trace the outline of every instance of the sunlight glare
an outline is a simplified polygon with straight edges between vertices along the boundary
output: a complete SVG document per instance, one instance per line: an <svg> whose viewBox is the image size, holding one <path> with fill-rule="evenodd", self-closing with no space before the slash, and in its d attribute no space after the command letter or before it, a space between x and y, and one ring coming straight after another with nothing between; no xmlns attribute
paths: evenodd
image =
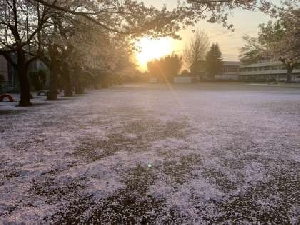
<svg viewBox="0 0 300 225"><path fill-rule="evenodd" d="M135 44L137 45L137 46L140 50L136 55L137 60L139 65L141 69L146 70L147 66L147 62L152 60L154 59L158 59L166 55L168 55L172 53L172 39L170 38L151 39L147 38L143 38Z"/></svg>

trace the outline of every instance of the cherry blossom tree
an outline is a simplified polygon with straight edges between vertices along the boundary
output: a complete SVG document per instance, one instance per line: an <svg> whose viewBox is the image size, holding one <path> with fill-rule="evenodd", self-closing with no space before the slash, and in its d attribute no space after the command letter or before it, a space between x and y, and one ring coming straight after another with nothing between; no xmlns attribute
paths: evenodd
<svg viewBox="0 0 300 225"><path fill-rule="evenodd" d="M175 32L180 28L176 26L175 18L179 15L168 12L165 8L160 10L150 7L146 7L143 3L139 3L135 1L96 1L92 0L80 1L71 0L67 1L47 0L0 0L1 14L0 23L1 33L4 38L1 41L0 53L15 67L19 78L21 96L19 106L27 106L31 105L30 98L30 88L27 73L29 64L36 59L41 58L42 52L41 48L46 42L49 46L43 46L48 50L48 56L66 58L66 52L71 53L72 47L62 44L61 39L66 39L69 43L69 33L62 33L60 28L71 22L75 23L83 19L98 26L92 29L101 29L104 33L108 33L108 36L118 34L126 35L132 38L143 34L155 36L156 35L166 35L175 36ZM59 60L53 58L52 67L58 64ZM12 54L16 55L16 61L13 60ZM66 36L62 38L59 36Z"/></svg>
<svg viewBox="0 0 300 225"><path fill-rule="evenodd" d="M144 35L155 36L168 36L179 37L175 34L179 29L178 21L183 17L182 11L178 9L174 9L173 11L168 11L167 8L158 9L152 6L147 6L142 2L131 0L124 1L116 0L112 1L100 0L85 0L81 1L71 0L66 1L48 0L33 0L53 9L75 16L82 17L97 25L108 32L112 32L131 36L132 37Z"/></svg>
<svg viewBox="0 0 300 225"><path fill-rule="evenodd" d="M261 59L280 60L285 66L287 70L287 82L291 82L292 77L292 73L295 67L300 64L299 58L300 56L300 41L299 37L300 31L300 10L289 9L291 10L285 10L280 12L278 20L274 22L270 21L266 24L260 24L260 32L258 33L258 37L252 37L248 36L244 38L247 44L241 49L241 60L247 63L252 63L257 61Z"/></svg>
<svg viewBox="0 0 300 225"><path fill-rule="evenodd" d="M274 2L270 0L183 0L179 2L179 7L185 11L187 18L191 19L192 23L198 22L200 20L205 20L212 23L221 23L225 27L229 29L234 30L233 26L228 19L228 15L230 15L234 9L239 9L255 11L261 11L266 13L272 15L276 13L278 9ZM293 1L299 1L297 0L290 0ZM289 0L286 1L289 2Z"/></svg>
<svg viewBox="0 0 300 225"><path fill-rule="evenodd" d="M30 63L34 61L37 57L32 57L31 47L34 43L38 33L43 29L43 25L48 21L50 9L35 2L22 0L0 0L0 6L1 10L0 17L0 30L2 38L0 45L0 54L4 56L9 63L16 69L20 85L20 99L19 106L27 106L31 105L30 98L30 87L27 74Z"/></svg>
<svg viewBox="0 0 300 225"><path fill-rule="evenodd" d="M283 29L285 33L282 37L281 40L276 43L274 49L274 54L279 57L279 59L285 66L287 70L287 82L291 82L292 75L292 71L300 64L300 9L294 10L293 8L289 8L287 12L281 14L281 20L283 25Z"/></svg>

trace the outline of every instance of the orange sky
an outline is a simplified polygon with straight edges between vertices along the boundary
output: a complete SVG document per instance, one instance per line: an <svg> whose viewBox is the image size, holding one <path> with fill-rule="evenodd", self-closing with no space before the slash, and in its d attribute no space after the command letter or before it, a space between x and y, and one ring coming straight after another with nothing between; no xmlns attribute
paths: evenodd
<svg viewBox="0 0 300 225"><path fill-rule="evenodd" d="M256 36L258 31L258 24L266 22L271 19L262 13L260 12L254 12L238 10L235 10L229 18L230 23L234 24L235 32L232 32L223 27L219 24L212 24L205 21L198 23L196 27L190 27L187 29L180 32L182 39L182 41L172 40L172 48L169 52L170 55L173 51L178 54L182 54L182 52L185 46L189 41L193 34L192 30L199 29L205 31L209 37L211 43L215 42L219 43L223 56L223 60L238 60L239 50L244 44L242 37L246 35ZM178 0L163 0L165 1L157 0L144 0L145 4L153 5L157 7L161 7L164 3L170 8L176 6Z"/></svg>

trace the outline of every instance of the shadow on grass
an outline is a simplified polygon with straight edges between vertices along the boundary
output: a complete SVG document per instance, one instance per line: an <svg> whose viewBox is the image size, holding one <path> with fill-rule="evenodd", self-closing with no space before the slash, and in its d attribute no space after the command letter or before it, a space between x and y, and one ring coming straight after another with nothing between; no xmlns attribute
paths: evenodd
<svg viewBox="0 0 300 225"><path fill-rule="evenodd" d="M219 213L217 215L211 216L208 212L204 217L209 224L277 224L299 224L300 219L299 214L299 208L295 207L300 205L299 195L300 185L299 181L295 180L295 178L288 175L283 174L265 183L261 182L257 185L251 186L244 192L234 195L227 199L220 202L215 203ZM206 209L201 209L201 215Z"/></svg>
<svg viewBox="0 0 300 225"><path fill-rule="evenodd" d="M1 107L0 110L0 115L16 115L26 111L27 110L1 110Z"/></svg>
<svg viewBox="0 0 300 225"><path fill-rule="evenodd" d="M105 140L97 139L98 138L85 137L82 141L80 145L76 149L74 155L83 159L89 162L100 160L105 157L113 155L117 152L121 151L134 152L140 152L147 151L153 141L162 140L169 138L184 139L188 132L184 130L189 127L186 121L173 121L165 123L161 123L158 121L148 119L150 120L145 120L130 122L125 124L117 130L110 133Z"/></svg>
<svg viewBox="0 0 300 225"><path fill-rule="evenodd" d="M120 190L108 198L98 201L93 200L91 196L86 196L70 203L66 210L61 211L54 215L51 219L55 224L78 224L82 223L87 224L145 224L153 222L163 213L162 207L164 206L164 200L158 200L147 194L149 186L153 184L155 179L155 175L149 168L145 168L141 166L138 166L125 174L124 181L126 188Z"/></svg>
<svg viewBox="0 0 300 225"><path fill-rule="evenodd" d="M31 107L39 107L43 106L52 105L52 103L47 101L42 101L44 102L34 102Z"/></svg>
<svg viewBox="0 0 300 225"><path fill-rule="evenodd" d="M286 165L279 168L274 168L268 171L266 175L268 179L253 183L247 181L247 177L243 174L239 174L240 178L232 182L223 171L205 168L202 174L219 188L227 193L226 197L220 201L211 201L218 213L212 215L203 207L198 208L198 212L208 224L279 224L299 224L300 218L299 214L300 200L300 173L300 163L283 161L285 160L271 162L275 165ZM255 162L260 162L267 166L272 160L267 161L263 158L255 158ZM240 162L241 166L250 165L253 158L247 158L249 161Z"/></svg>
<svg viewBox="0 0 300 225"><path fill-rule="evenodd" d="M175 163L170 162L156 168L143 166L139 165L123 174L123 181L126 187L116 192L111 196L102 200L95 201L92 196L85 196L80 199L70 202L66 210L62 210L51 217L51 221L55 224L136 224L157 224L158 221L167 224L181 223L189 219L182 215L176 207L167 208L166 200L162 197L155 197L149 194L149 188L154 186L160 172L172 176L176 176L173 181L179 185L183 181L190 175L193 163L199 163L199 158L192 156L183 157L179 164L175 165Z"/></svg>

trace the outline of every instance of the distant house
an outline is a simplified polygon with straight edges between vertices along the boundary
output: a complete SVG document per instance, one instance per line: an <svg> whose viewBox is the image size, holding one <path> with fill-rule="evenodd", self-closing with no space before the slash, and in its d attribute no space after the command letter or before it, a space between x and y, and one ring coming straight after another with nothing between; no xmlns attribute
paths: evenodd
<svg viewBox="0 0 300 225"><path fill-rule="evenodd" d="M8 62L5 58L4 56L0 55L0 86L1 92L5 91L14 90L15 88L16 79L15 79L13 67Z"/></svg>
<svg viewBox="0 0 300 225"><path fill-rule="evenodd" d="M233 81L238 81L239 79L240 62L236 61L223 61L223 65L222 72L220 75L216 75L215 78L216 80Z"/></svg>
<svg viewBox="0 0 300 225"><path fill-rule="evenodd" d="M222 72L221 74L215 76L215 80L238 80L239 78L239 72L240 62L236 61L223 61L223 65ZM199 80L206 80L209 78L207 73L206 71L206 67L205 62L203 59L202 61L198 61L198 62L193 64L190 69L192 74Z"/></svg>
<svg viewBox="0 0 300 225"><path fill-rule="evenodd" d="M173 80L174 83L192 83L193 81L193 77L187 76L175 76Z"/></svg>
<svg viewBox="0 0 300 225"><path fill-rule="evenodd" d="M17 75L16 70L4 57L0 55L0 73L1 77L5 80L2 81L0 80L2 82L2 86L4 85L8 87L9 90L19 90L19 80ZM46 65L41 61L39 60L35 60L30 64L28 73L29 72L35 72L41 70L49 71ZM16 61L16 59L14 55L12 53L12 60Z"/></svg>
<svg viewBox="0 0 300 225"><path fill-rule="evenodd" d="M190 66L190 71L192 76L196 77L197 80L201 80L205 79L206 75L206 68L205 64L206 65L204 60L200 60L192 64L191 68Z"/></svg>
<svg viewBox="0 0 300 225"><path fill-rule="evenodd" d="M153 77L153 76L149 78L149 82L152 83L157 83L158 81L157 77Z"/></svg>

